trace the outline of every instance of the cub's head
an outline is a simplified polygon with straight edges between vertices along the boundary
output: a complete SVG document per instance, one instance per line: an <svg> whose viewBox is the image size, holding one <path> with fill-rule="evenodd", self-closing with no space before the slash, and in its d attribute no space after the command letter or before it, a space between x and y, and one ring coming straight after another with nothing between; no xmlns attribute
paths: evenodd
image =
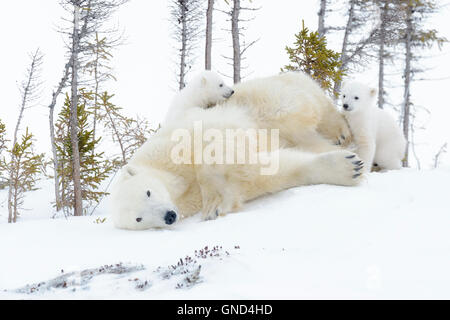
<svg viewBox="0 0 450 320"><path fill-rule="evenodd" d="M342 104L342 108L344 112L356 112L373 106L377 95L377 90L369 87L362 83L356 82L344 83L341 93Z"/></svg>
<svg viewBox="0 0 450 320"><path fill-rule="evenodd" d="M206 70L199 74L197 78L193 80L193 81L199 90L198 94L203 94L207 105L210 106L224 101L230 97L234 94L234 90L230 87L226 85L221 77L216 73L212 71Z"/></svg>
<svg viewBox="0 0 450 320"><path fill-rule="evenodd" d="M176 207L172 202L169 193L159 177L144 168L127 165L122 169L113 189L110 196L110 203L114 224L117 228L135 230L140 230L154 228L166 227L175 223L179 218Z"/></svg>

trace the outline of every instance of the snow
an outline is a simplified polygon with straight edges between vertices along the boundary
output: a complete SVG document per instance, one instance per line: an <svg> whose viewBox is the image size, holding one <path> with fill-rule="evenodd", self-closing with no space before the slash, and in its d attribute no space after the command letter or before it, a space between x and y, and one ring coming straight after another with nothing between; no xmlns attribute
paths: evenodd
<svg viewBox="0 0 450 320"><path fill-rule="evenodd" d="M42 195L51 193L51 180L45 183L46 187L27 198L29 207L36 203L35 210L25 212L17 224L6 224L5 191L0 192L1 213L0 232L0 299L106 299L304 299L327 298L360 299L425 298L450 299L450 293L450 217L449 200L450 168L426 171L406 169L384 173L372 173L360 187L346 187L323 185L294 188L249 202L240 213L231 214L214 221L201 222L199 215L185 220L168 230L129 231L114 229L109 218L103 223L98 223L101 218L107 217L104 202L99 208L100 215L77 218L50 219L42 215ZM92 278L89 282L65 288L52 288L33 293L17 292L26 285L50 280L73 271L78 277L82 270L120 263L129 266L144 266L144 270L122 274L101 274ZM198 282L189 287L176 288L183 280L183 273L164 279L162 272L186 257L192 257L197 264L183 266L188 275L201 265ZM195 251L207 247L221 246L214 257L196 258ZM145 288L136 289L138 283ZM31 218L36 210L38 216Z"/></svg>

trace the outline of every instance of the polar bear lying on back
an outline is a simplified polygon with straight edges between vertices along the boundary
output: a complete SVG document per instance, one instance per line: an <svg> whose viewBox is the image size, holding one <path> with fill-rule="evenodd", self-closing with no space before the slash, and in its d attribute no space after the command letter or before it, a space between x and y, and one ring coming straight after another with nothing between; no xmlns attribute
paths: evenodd
<svg viewBox="0 0 450 320"><path fill-rule="evenodd" d="M196 76L179 92L175 96L170 106L164 122L167 123L178 119L186 115L186 112L191 109L197 107L204 109L215 105L226 100L234 93L233 89L225 85L224 81L218 74L212 71L206 70Z"/></svg>
<svg viewBox="0 0 450 320"><path fill-rule="evenodd" d="M377 91L364 84L357 82L352 82L344 84L341 95L342 96L343 112L349 124L353 134L354 141L357 147L357 153L366 164L365 170L370 171L372 165L376 165L382 170L387 170L400 169L402 160L405 153L406 141L401 131L393 117L385 110L377 108L375 104L375 100Z"/></svg>
<svg viewBox="0 0 450 320"><path fill-rule="evenodd" d="M243 203L260 196L296 186L316 184L330 184L350 186L357 185L362 179L360 172L362 164L358 156L335 145L336 140L349 136L349 130L345 120L314 81L302 73L287 73L279 75L247 81L236 86L236 97L212 108L192 108L186 115L167 123L136 152L115 180L109 200L115 227L136 230L173 225L179 220L199 212L205 220L214 219L219 215L238 210ZM257 138L258 155L264 155L278 160L278 170L269 175L261 175L261 168L266 165L260 162L253 164L248 162L227 164L200 162L195 164L195 124L200 120L204 131L209 129L225 138L221 142L226 145L236 140L225 133L229 130L248 129L279 130L280 148L273 148L271 135L270 148L264 148ZM177 163L173 161L174 148L180 144L173 134L183 128L189 141L194 141L186 163ZM201 154L214 153L220 149L211 150L211 137L204 134L200 146Z"/></svg>

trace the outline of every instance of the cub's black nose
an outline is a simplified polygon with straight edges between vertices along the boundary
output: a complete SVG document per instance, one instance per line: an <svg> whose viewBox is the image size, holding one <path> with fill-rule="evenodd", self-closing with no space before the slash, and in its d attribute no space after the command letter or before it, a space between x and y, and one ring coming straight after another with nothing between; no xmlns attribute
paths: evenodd
<svg viewBox="0 0 450 320"><path fill-rule="evenodd" d="M348 104L344 104L343 107L346 111L349 107Z"/></svg>
<svg viewBox="0 0 450 320"><path fill-rule="evenodd" d="M142 220L142 218L136 218L137 223L138 222L141 222Z"/></svg>
<svg viewBox="0 0 450 320"><path fill-rule="evenodd" d="M232 96L235 92L233 89L231 92L231 94Z"/></svg>
<svg viewBox="0 0 450 320"><path fill-rule="evenodd" d="M176 212L172 211L168 211L165 216L164 219L166 224L169 225L173 224L176 220L177 216Z"/></svg>

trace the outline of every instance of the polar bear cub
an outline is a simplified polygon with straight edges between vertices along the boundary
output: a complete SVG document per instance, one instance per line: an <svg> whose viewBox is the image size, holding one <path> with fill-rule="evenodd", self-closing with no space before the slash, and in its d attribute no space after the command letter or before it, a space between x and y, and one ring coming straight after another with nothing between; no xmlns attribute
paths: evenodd
<svg viewBox="0 0 450 320"><path fill-rule="evenodd" d="M352 82L344 84L341 95L343 113L352 131L355 143L357 147L357 153L365 163L365 170L370 171L372 165L376 165L382 170L387 170L400 169L402 160L405 153L406 141L394 118L385 110L376 107L376 102L377 90L358 82Z"/></svg>
<svg viewBox="0 0 450 320"><path fill-rule="evenodd" d="M165 120L166 123L179 119L185 115L188 110L196 107L205 109L224 101L234 94L234 90L226 85L221 77L216 73L209 70L205 70L193 78L180 92L176 94L170 106L167 114Z"/></svg>

